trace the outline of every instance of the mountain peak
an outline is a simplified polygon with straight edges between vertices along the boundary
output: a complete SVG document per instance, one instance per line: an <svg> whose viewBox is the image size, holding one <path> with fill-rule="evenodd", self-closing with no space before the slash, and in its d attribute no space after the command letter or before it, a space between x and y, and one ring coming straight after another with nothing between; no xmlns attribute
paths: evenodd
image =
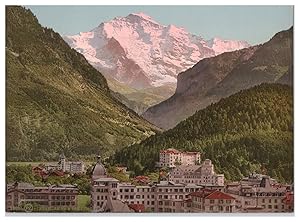
<svg viewBox="0 0 300 222"><path fill-rule="evenodd" d="M76 36L67 36L66 41L74 48L82 53L96 68L104 73L110 73L111 78L119 79L120 76L126 76L126 84L132 85L135 81L135 77L141 73L144 74L153 87L159 87L167 84L171 84L175 85L177 80L177 74L193 66L197 62L204 58L211 57L224 52L232 51L249 46L240 42L227 40L223 42L221 40L215 43L208 46L206 41L199 36L194 35L182 27L178 27L174 25L161 25L154 20L148 15L142 12L128 14L126 17L117 17L110 21L105 22L96 28L92 30L90 34L80 34ZM118 50L103 50L114 47L118 48L122 47L124 52L124 59L119 61L123 63L123 68L117 67L113 61L121 56L115 53ZM111 44L114 42L109 42L112 36L119 44ZM136 64L136 69L131 68L131 64ZM126 63L130 60L132 62Z"/></svg>
<svg viewBox="0 0 300 222"><path fill-rule="evenodd" d="M142 12L137 12L139 13L133 13L129 14L126 18L130 19L132 18L136 19L137 18L148 21L153 23L158 24L153 18L146 14Z"/></svg>

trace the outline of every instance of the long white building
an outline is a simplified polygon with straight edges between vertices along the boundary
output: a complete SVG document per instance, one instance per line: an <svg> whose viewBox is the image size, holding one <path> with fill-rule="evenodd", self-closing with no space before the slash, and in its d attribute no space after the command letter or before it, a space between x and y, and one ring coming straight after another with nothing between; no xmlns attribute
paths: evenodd
<svg viewBox="0 0 300 222"><path fill-rule="evenodd" d="M170 171L169 176L169 180L175 182L175 183L192 184L197 184L205 187L209 186L218 187L223 187L224 185L224 175L215 173L214 166L211 160L207 159L200 165L178 165Z"/></svg>
<svg viewBox="0 0 300 222"><path fill-rule="evenodd" d="M161 150L160 152L159 167L169 167L171 168L176 166L177 165L194 165L199 164L201 160L201 156L200 152L182 152L175 149L167 149L165 150Z"/></svg>

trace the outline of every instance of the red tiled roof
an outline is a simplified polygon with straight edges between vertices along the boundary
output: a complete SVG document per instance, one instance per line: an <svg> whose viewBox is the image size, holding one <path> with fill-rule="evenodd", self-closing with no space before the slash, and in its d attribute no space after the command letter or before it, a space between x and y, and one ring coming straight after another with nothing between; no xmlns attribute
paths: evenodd
<svg viewBox="0 0 300 222"><path fill-rule="evenodd" d="M136 212L144 212L145 210L145 206L142 204L129 204L128 207L132 209Z"/></svg>
<svg viewBox="0 0 300 222"><path fill-rule="evenodd" d="M284 198L283 197L283 202L290 205L291 204L294 202L294 194L290 192L287 192Z"/></svg>
<svg viewBox="0 0 300 222"><path fill-rule="evenodd" d="M220 191L216 191L212 193L207 196L206 195L206 199L231 199L235 200L235 198L227 194Z"/></svg>
<svg viewBox="0 0 300 222"><path fill-rule="evenodd" d="M175 149L171 148L170 149L162 150L161 149L160 153L167 153L178 154L181 152Z"/></svg>

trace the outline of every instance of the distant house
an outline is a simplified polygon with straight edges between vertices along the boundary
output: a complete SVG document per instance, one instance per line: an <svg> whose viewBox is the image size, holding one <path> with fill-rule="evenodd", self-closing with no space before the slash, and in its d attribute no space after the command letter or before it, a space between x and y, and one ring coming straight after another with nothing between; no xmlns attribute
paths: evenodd
<svg viewBox="0 0 300 222"><path fill-rule="evenodd" d="M47 176L47 172L44 167L40 166L36 166L32 168L32 173L35 175L43 178Z"/></svg>
<svg viewBox="0 0 300 222"><path fill-rule="evenodd" d="M80 161L66 161L64 154L62 154L59 156L59 160L58 164L49 164L45 165L46 172L47 171L61 171L66 173L75 174L80 174L85 172L85 166L84 162Z"/></svg>
<svg viewBox="0 0 300 222"><path fill-rule="evenodd" d="M158 166L161 167L168 167L173 168L171 167L176 167L176 165L195 165L201 162L201 157L200 152L182 152L172 148L169 149L163 150L160 151L160 157Z"/></svg>
<svg viewBox="0 0 300 222"><path fill-rule="evenodd" d="M150 182L150 178L147 176L137 176L133 179L136 183L145 185L149 183Z"/></svg>
<svg viewBox="0 0 300 222"><path fill-rule="evenodd" d="M116 169L118 172L125 173L126 175L127 171L127 167L121 166L116 166Z"/></svg>

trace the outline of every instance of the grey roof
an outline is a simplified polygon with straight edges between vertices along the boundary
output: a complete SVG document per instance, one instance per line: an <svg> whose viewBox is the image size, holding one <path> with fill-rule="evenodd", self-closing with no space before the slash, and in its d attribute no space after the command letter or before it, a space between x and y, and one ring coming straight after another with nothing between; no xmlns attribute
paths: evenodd
<svg viewBox="0 0 300 222"><path fill-rule="evenodd" d="M104 178L100 178L93 180L96 182L111 182L109 181L113 182L117 182L120 181L116 179L111 177L102 177Z"/></svg>
<svg viewBox="0 0 300 222"><path fill-rule="evenodd" d="M110 199L108 202L109 207L111 211L111 212L120 213L130 213L134 211L130 209L126 203L124 203L120 200L114 200Z"/></svg>
<svg viewBox="0 0 300 222"><path fill-rule="evenodd" d="M197 170L202 166L199 165L179 165L175 167L174 170L178 169L179 170L186 172L193 172Z"/></svg>
<svg viewBox="0 0 300 222"><path fill-rule="evenodd" d="M98 158L97 162L93 168L92 173L93 180L94 179L96 179L100 177L106 177L107 173L105 168L103 164L101 163L101 159L99 155Z"/></svg>

